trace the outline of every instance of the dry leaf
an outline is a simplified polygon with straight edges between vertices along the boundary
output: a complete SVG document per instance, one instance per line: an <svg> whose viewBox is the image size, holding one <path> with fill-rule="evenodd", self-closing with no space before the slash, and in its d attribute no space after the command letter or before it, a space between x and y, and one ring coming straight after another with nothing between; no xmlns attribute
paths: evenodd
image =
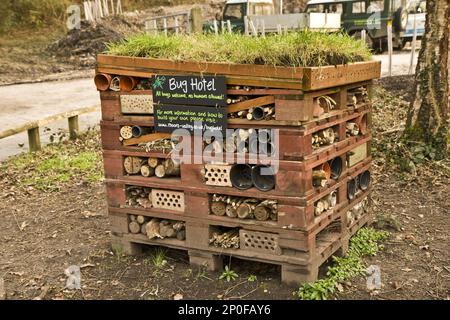
<svg viewBox="0 0 450 320"><path fill-rule="evenodd" d="M183 299L183 295L178 293L173 296L173 300L182 300Z"/></svg>
<svg viewBox="0 0 450 320"><path fill-rule="evenodd" d="M344 290L343 286L341 285L343 284L337 283L336 287L339 292L343 292Z"/></svg>
<svg viewBox="0 0 450 320"><path fill-rule="evenodd" d="M29 224L25 221L24 222L23 221L19 227L20 231L24 231L25 229Z"/></svg>

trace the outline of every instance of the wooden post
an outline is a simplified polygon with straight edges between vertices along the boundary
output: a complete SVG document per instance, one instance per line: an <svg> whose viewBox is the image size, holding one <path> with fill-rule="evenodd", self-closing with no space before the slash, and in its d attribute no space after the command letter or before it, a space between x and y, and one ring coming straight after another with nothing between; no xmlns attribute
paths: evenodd
<svg viewBox="0 0 450 320"><path fill-rule="evenodd" d="M387 25L388 44L389 63L388 66L389 64L388 72L389 76L392 76L392 55L393 51L392 36L392 23L390 20Z"/></svg>
<svg viewBox="0 0 450 320"><path fill-rule="evenodd" d="M157 34L158 32L157 20L156 19L154 20L153 21L154 34Z"/></svg>
<svg viewBox="0 0 450 320"><path fill-rule="evenodd" d="M29 151L31 152L35 152L41 150L40 136L39 131L39 127L35 127L35 128L28 129L28 133Z"/></svg>
<svg viewBox="0 0 450 320"><path fill-rule="evenodd" d="M217 20L214 20L213 24L214 30L215 35L218 35L218 24Z"/></svg>
<svg viewBox="0 0 450 320"><path fill-rule="evenodd" d="M416 42L417 38L416 21L416 14L414 14L413 28L414 28L413 32L413 36L411 44L411 54L409 70L408 74L413 74L413 67L415 58Z"/></svg>
<svg viewBox="0 0 450 320"><path fill-rule="evenodd" d="M248 16L245 16L244 19L244 31L245 35L249 35L249 21Z"/></svg>
<svg viewBox="0 0 450 320"><path fill-rule="evenodd" d="M190 31L191 29L193 33L200 33L203 31L203 27L202 10L200 7L195 7L191 9L190 17L191 15L191 26Z"/></svg>
<svg viewBox="0 0 450 320"><path fill-rule="evenodd" d="M75 140L77 138L79 130L79 126L78 115L71 117L68 118L69 134L71 140Z"/></svg>
<svg viewBox="0 0 450 320"><path fill-rule="evenodd" d="M361 39L365 44L366 42L366 31L364 28L361 32Z"/></svg>
<svg viewBox="0 0 450 320"><path fill-rule="evenodd" d="M227 20L227 25L228 31L231 35L232 32L232 29L230 20Z"/></svg>
<svg viewBox="0 0 450 320"><path fill-rule="evenodd" d="M174 16L175 27L175 31L176 35L179 35L179 21L177 15L175 18Z"/></svg>
<svg viewBox="0 0 450 320"><path fill-rule="evenodd" d="M168 34L168 30L167 29L168 27L167 22L167 18L164 18L163 21L163 27L165 36L169 35Z"/></svg>

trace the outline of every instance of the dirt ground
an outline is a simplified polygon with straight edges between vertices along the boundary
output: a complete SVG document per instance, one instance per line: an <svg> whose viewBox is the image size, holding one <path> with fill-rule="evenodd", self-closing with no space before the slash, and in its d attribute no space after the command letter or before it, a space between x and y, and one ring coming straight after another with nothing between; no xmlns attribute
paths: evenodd
<svg viewBox="0 0 450 320"><path fill-rule="evenodd" d="M230 282L219 280L220 273L189 267L187 254L182 251L166 250L164 256L167 263L157 267L153 261L160 249L150 247L144 254L134 257L116 255L111 251L109 241L110 234L106 208L104 187L101 182L89 183L77 176L54 192L44 192L21 183L33 171L32 166L19 170L1 170L0 175L0 191L2 228L0 228L0 278L4 280L7 299L173 299L177 293L185 299L294 299L292 293L295 288L289 287L280 282L278 266L234 260L229 261L231 267L240 277ZM382 289L374 292L366 289L365 277L356 278L345 284L343 292L336 295L335 299L450 299L450 254L449 250L450 210L450 165L449 161L428 162L411 173L400 172L387 155L388 147L396 143L399 132L391 129L396 126L401 127L406 115L407 103L395 97L401 93L409 100L410 88L404 84L411 79L402 77L381 82L382 86L393 91L394 95L382 91L378 93L374 106L374 161L373 166L374 186L372 212L378 218L375 226L393 232L385 244L385 250L376 256L366 259L367 265L377 265L381 268ZM71 265L81 266L82 290L65 290L67 278L63 271ZM89 143L89 148L99 153L99 138L96 134ZM248 281L250 276L257 276L255 281Z"/></svg>
<svg viewBox="0 0 450 320"><path fill-rule="evenodd" d="M94 66L96 54L103 52L106 48L106 43L118 41L134 33L144 32L144 20L148 17L160 16L178 12L184 12L190 9L194 5L179 5L175 6L157 6L141 11L126 12L123 16L106 18L94 24L82 21L81 28L66 32L59 26L45 30L19 30L11 34L0 36L0 85L45 81L50 80L66 80L84 77L88 77ZM201 7L204 20L213 19L216 13L220 11L224 1L215 0L202 4L197 4Z"/></svg>

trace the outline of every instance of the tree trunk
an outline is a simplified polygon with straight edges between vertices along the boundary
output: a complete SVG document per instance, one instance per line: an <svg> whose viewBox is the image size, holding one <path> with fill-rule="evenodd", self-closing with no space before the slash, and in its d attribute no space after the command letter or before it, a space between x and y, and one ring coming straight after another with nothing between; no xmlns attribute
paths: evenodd
<svg viewBox="0 0 450 320"><path fill-rule="evenodd" d="M416 87L414 100L410 107L404 136L405 140L423 142L435 148L436 155L436 159L441 159L446 157L448 153L449 138L449 92L450 82L448 78L450 73L449 42L450 25L449 21L450 15L450 3L446 0L432 0L427 2L427 9L425 34L422 38L422 42L416 72Z"/></svg>

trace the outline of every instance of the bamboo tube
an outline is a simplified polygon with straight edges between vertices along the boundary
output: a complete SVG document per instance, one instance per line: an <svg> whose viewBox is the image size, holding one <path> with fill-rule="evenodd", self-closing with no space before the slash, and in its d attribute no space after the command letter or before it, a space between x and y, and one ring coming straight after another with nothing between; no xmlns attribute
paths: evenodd
<svg viewBox="0 0 450 320"><path fill-rule="evenodd" d="M253 214L254 214L255 219L261 221L265 221L269 219L270 217L270 210L265 206L261 204L260 204L256 206Z"/></svg>
<svg viewBox="0 0 450 320"><path fill-rule="evenodd" d="M137 157L135 157L129 156L131 157L125 157L124 162L124 168L127 174L137 174L141 171L142 159Z"/></svg>
<svg viewBox="0 0 450 320"><path fill-rule="evenodd" d="M213 202L211 205L211 209L212 213L218 216L224 216L226 212L226 204L223 202Z"/></svg>
<svg viewBox="0 0 450 320"><path fill-rule="evenodd" d="M246 203L242 203L237 209L237 216L241 219L247 219L251 217L252 213L252 208L250 204Z"/></svg>
<svg viewBox="0 0 450 320"><path fill-rule="evenodd" d="M122 126L120 130L120 135L123 139L127 140L132 138L133 137L132 132L132 127L130 126Z"/></svg>

